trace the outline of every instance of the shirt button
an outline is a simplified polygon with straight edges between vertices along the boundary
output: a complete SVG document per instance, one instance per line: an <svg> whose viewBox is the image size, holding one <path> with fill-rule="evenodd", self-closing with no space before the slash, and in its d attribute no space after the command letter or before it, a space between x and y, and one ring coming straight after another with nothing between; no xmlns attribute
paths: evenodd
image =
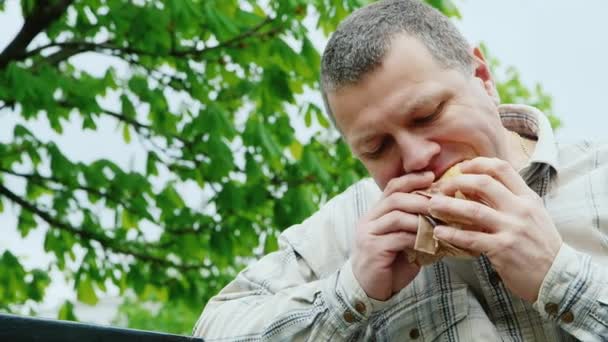
<svg viewBox="0 0 608 342"><path fill-rule="evenodd" d="M355 309L358 313L363 314L365 313L366 309L366 307L364 303L360 301L357 301L355 304Z"/></svg>
<svg viewBox="0 0 608 342"><path fill-rule="evenodd" d="M410 338L415 339L417 339L420 335L419 330L416 328L412 328L414 329L410 330L409 334Z"/></svg>
<svg viewBox="0 0 608 342"><path fill-rule="evenodd" d="M343 317L347 323L353 323L355 321L355 317L351 311L347 310L343 313Z"/></svg>
<svg viewBox="0 0 608 342"><path fill-rule="evenodd" d="M567 323L572 323L574 320L574 316L572 312L571 311L567 311L563 313L560 318L561 318L562 322Z"/></svg>
<svg viewBox="0 0 608 342"><path fill-rule="evenodd" d="M545 306L545 310L547 314L554 316L557 314L558 310L558 305L554 303L547 303Z"/></svg>
<svg viewBox="0 0 608 342"><path fill-rule="evenodd" d="M491 285L494 286L498 286L498 285L501 281L501 279L499 275L496 271L493 271L489 276L489 280Z"/></svg>

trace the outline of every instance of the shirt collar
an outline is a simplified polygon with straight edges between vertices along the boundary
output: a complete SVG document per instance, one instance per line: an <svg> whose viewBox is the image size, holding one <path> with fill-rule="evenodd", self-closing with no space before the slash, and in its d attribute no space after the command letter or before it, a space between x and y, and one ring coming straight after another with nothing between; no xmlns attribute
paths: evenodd
<svg viewBox="0 0 608 342"><path fill-rule="evenodd" d="M529 160L527 168L533 165L548 165L556 172L559 165L557 144L553 134L553 130L547 117L539 110L530 106L519 104L503 104L498 106L498 110L503 124L506 128L515 132L524 137L532 139L537 141L535 148Z"/></svg>

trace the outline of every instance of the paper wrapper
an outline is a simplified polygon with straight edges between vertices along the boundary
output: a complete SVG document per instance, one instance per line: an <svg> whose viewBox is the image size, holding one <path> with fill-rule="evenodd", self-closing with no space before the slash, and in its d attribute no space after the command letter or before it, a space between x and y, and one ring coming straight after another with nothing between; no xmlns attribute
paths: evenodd
<svg viewBox="0 0 608 342"><path fill-rule="evenodd" d="M419 215L418 220L418 229L414 249L407 249L406 252L409 263L415 263L421 266L431 264L438 261L445 256L466 257L471 257L472 253L454 246L447 242L439 240L433 234L434 226L428 218L423 215ZM432 218L446 223L453 227L462 229L461 223L455 221L449 217L434 217ZM440 179L446 179L462 174L456 165L449 169ZM428 190L423 191L417 191L414 193L431 198L435 194ZM467 199L459 190L454 197L461 199Z"/></svg>

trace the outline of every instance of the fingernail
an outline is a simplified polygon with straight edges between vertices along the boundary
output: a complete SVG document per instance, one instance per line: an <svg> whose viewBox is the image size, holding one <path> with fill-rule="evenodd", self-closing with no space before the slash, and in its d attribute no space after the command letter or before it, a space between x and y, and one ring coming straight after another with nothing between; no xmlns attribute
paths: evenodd
<svg viewBox="0 0 608 342"><path fill-rule="evenodd" d="M434 228L433 233L437 238L445 238L447 237L448 229L447 227L442 226L438 226Z"/></svg>
<svg viewBox="0 0 608 342"><path fill-rule="evenodd" d="M430 192L435 194L436 193L440 193L441 185L441 181L437 181L439 182L434 183L430 186L429 191Z"/></svg>

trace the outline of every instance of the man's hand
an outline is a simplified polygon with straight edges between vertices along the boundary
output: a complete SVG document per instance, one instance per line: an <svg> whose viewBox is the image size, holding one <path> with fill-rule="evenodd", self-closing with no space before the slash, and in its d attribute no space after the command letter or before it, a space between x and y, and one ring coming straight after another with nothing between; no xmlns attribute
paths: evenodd
<svg viewBox="0 0 608 342"><path fill-rule="evenodd" d="M378 203L358 224L352 258L353 273L363 289L370 298L383 301L388 299L410 283L420 271L420 267L415 264L409 264L404 252L405 248L413 248L415 242L418 222L418 214L428 214L428 199L422 196L409 193L415 190L427 188L432 182L434 178L432 171L424 173L410 174L392 180L387 184L382 198Z"/></svg>
<svg viewBox="0 0 608 342"><path fill-rule="evenodd" d="M502 160L479 157L459 165L463 175L442 182L438 185L441 192L449 196L459 190L468 198L473 199L480 202L463 200L442 196L433 197L430 201L430 209L431 215L436 212L459 218L463 222L471 223L463 231L452 227L440 226L435 229L435 236L456 246L478 253L485 253L509 289L518 296L530 302L536 301L541 285L561 246L562 240L541 200L535 192L529 188L521 177L510 164Z"/></svg>

